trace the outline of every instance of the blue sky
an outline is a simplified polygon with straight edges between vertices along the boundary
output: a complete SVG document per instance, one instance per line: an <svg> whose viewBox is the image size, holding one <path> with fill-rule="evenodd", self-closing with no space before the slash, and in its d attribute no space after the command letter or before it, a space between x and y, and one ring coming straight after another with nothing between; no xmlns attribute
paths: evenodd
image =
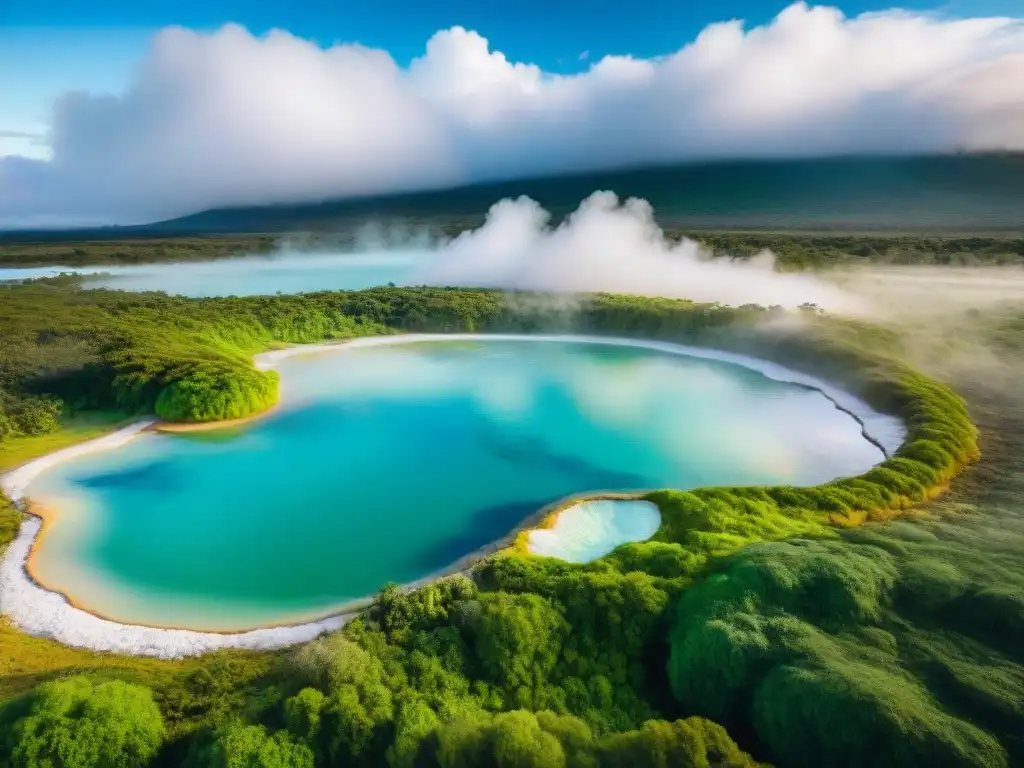
<svg viewBox="0 0 1024 768"><path fill-rule="evenodd" d="M701 4L679 0L521 0L499 4L482 0L132 0L0 0L0 227L151 221L216 206L307 200L454 185L478 180L702 159L1024 149L1024 0L905 0L897 11L886 0L847 0L813 7L790 0L739 0ZM389 54L402 67L417 59L407 76L397 76L387 58L333 45L354 43ZM720 24L682 56L673 56L714 23ZM264 37L273 28L289 31L294 37ZM159 33L160 56L148 55ZM55 100L72 93L55 112Z"/></svg>
<svg viewBox="0 0 1024 768"><path fill-rule="evenodd" d="M401 65L422 53L426 40L437 30L459 25L479 32L512 60L535 63L549 71L576 72L607 53L648 57L677 50L709 23L740 17L755 25L768 21L789 3L784 0L739 0L701 3L682 0L521 0L499 3L480 0L202 0L107 0L98 4L92 0L3 0L0 4L0 155L14 153L45 157L46 147L38 140L16 135L45 132L53 99L69 89L116 93L125 87L153 32L171 24L209 30L234 21L258 34L277 27L326 45L336 42L357 42L387 50ZM1020 0L956 0L938 7L930 0L904 0L898 5L909 10L936 10L946 15L1009 14ZM883 0L847 0L838 4L848 16L892 6Z"/></svg>
<svg viewBox="0 0 1024 768"><path fill-rule="evenodd" d="M112 30L121 30L113 50L96 49L100 57L121 55L133 42L139 45L153 31L173 24L209 30L236 21L257 34L276 27L327 45L333 42L356 42L387 49L401 63L421 53L425 40L436 30L459 25L478 31L513 59L533 62L551 70L572 62L584 50L595 56L611 53L649 56L676 50L709 23L739 17L755 25L769 20L793 0L733 0L729 2L688 2L684 0L519 0L499 3L486 0L298 0L276 0L108 0L100 4L84 0L6 0L0 7L0 27L15 39L44 31L69 31L80 34L84 41L100 44ZM909 10L937 10L952 14L989 15L1021 10L1017 0L959 0L938 4L932 0L847 0L836 3L848 16L897 6Z"/></svg>

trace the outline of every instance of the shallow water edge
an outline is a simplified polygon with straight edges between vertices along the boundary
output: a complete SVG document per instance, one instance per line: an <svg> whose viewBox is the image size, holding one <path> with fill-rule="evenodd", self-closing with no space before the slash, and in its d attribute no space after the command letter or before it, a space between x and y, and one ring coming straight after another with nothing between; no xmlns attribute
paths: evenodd
<svg viewBox="0 0 1024 768"><path fill-rule="evenodd" d="M97 650L169 658L196 655L224 648L269 649L300 643L339 628L370 603L372 596L334 607L330 615L313 617L313 621L224 633L116 623L75 606L72 597L45 588L32 576L32 554L41 544L53 519L52 509L42 520L37 516L26 520L0 563L0 611L10 617L15 625L29 634L51 638L69 645ZM267 352L254 356L255 367L266 370L288 357L380 345L459 340L572 342L635 347L735 364L760 373L768 378L817 390L860 423L864 436L887 456L895 452L907 434L901 420L877 412L859 398L824 381L757 357L673 343L614 337L574 335L462 334L414 334L360 338L346 342L296 346ZM54 465L84 454L117 448L160 423L147 418L105 436L36 459L0 477L0 486L26 513L35 514L23 491L34 478ZM584 500L636 497L643 494L608 494L595 490L560 500L530 515L504 537L458 559L448 567L405 585L413 589L445 575L466 570L477 560L513 545L524 530L553 524L559 512ZM235 423L217 423L209 426L226 427Z"/></svg>

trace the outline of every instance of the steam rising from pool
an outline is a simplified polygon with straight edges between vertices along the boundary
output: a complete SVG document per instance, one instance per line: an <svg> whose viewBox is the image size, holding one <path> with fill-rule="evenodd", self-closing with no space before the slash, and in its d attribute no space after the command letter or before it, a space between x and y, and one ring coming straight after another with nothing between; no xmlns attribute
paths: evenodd
<svg viewBox="0 0 1024 768"><path fill-rule="evenodd" d="M694 240L670 241L656 223L651 205L637 198L621 202L612 192L594 192L560 225L552 227L550 215L537 202L525 197L501 200L490 209L484 224L449 241L407 236L403 242L377 234L358 238L354 246L334 251L317 250L287 242L276 255L211 262L103 268L109 275L95 275L100 268L88 268L86 286L133 290L158 290L190 296L249 295L365 288L384 284L476 287L564 293L606 292L679 298L737 306L748 304L794 308L809 302L827 310L854 314L864 311L862 301L814 275L776 272L771 252L748 259L713 258ZM34 271L0 270L0 278L44 276L58 268L44 268Z"/></svg>
<svg viewBox="0 0 1024 768"><path fill-rule="evenodd" d="M551 217L537 202L525 197L503 200L492 207L482 228L457 236L418 276L429 285L453 285L567 293L607 292L686 299L736 306L748 304L794 308L809 302L834 311L855 312L861 304L852 296L810 274L789 274L774 272L774 258L767 252L745 261L711 257L693 240L670 241L655 221L653 208L646 201L634 198L621 202L612 192L594 192L559 227L550 226Z"/></svg>

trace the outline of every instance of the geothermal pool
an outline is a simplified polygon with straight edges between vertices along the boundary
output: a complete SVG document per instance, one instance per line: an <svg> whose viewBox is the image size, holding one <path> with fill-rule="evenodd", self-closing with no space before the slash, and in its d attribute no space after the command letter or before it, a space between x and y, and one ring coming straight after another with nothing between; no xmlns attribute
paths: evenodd
<svg viewBox="0 0 1024 768"><path fill-rule="evenodd" d="M390 251L385 252L291 255L272 257L251 257L187 263L73 267L53 266L15 268L0 268L0 284L56 276L65 273L81 274L85 288L106 288L130 291L158 291L191 297L237 296L287 294L333 290L358 290L392 283L403 286L431 261L432 254L425 251Z"/></svg>
<svg viewBox="0 0 1024 768"><path fill-rule="evenodd" d="M145 433L119 448L77 457L48 469L29 483L25 495L56 513L31 563L37 579L88 609L120 622L226 631L308 620L336 612L348 602L372 594L388 581L406 583L428 576L502 536L546 504L576 492L762 483L812 484L864 471L884 458L880 449L863 437L861 424L818 391L779 381L738 365L637 347L574 341L489 338L341 347L325 353L284 357L274 362L282 377L282 406L264 418L226 430L180 434ZM590 540L572 559L586 559L603 551ZM657 523L646 521L646 537Z"/></svg>

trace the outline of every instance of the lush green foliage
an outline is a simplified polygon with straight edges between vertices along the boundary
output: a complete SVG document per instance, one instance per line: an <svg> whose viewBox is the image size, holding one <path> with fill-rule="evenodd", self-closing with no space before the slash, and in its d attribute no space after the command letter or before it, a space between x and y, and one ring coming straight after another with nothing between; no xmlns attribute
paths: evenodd
<svg viewBox="0 0 1024 768"><path fill-rule="evenodd" d="M345 313L345 304L330 296L262 298L239 300L190 301L158 295L135 295L101 291L80 291L56 281L6 290L0 316L0 439L55 429L57 413L92 408L153 412L170 420L205 421L242 417L265 409L277 400L277 373L256 371L250 362L253 354L276 342L317 341L382 331L378 325L360 323Z"/></svg>
<svg viewBox="0 0 1024 768"><path fill-rule="evenodd" d="M1024 261L1024 239L1012 237L889 235L830 234L814 235L770 233L695 232L687 234L700 241L717 254L744 258L768 249L776 255L778 266L788 270L797 270L864 263L910 265L941 265L1018 264Z"/></svg>
<svg viewBox="0 0 1024 768"><path fill-rule="evenodd" d="M187 761L185 765L208 768L314 768L313 755L308 747L293 740L287 731L278 731L270 735L263 726L247 725L237 722L223 728L216 733L210 743L197 748Z"/></svg>
<svg viewBox="0 0 1024 768"><path fill-rule="evenodd" d="M782 765L1018 765L1024 763L1024 655L1019 639L1024 623L1024 515L1020 456L1024 455L1024 406L1019 393L1020 359L1008 354L1020 344L1020 314L995 319L984 339L1003 362L978 370L978 354L966 358L963 384L987 433L986 459L953 494L929 508L933 516L846 531L835 542L795 540L749 546L714 564L713 575L684 594L675 614L669 670L672 687L686 709L718 719L735 732L752 733Z"/></svg>
<svg viewBox="0 0 1024 768"><path fill-rule="evenodd" d="M661 721L648 721L639 730L610 736L603 742L601 765L611 768L665 768L680 766L687 768L702 768L716 766L756 766L754 762L736 746L722 726L694 716L672 723Z"/></svg>
<svg viewBox="0 0 1024 768"><path fill-rule="evenodd" d="M20 512L11 501L0 493L0 553L14 539L20 526L22 516Z"/></svg>
<svg viewBox="0 0 1024 768"><path fill-rule="evenodd" d="M86 678L77 677L58 682L45 683L30 693L5 705L0 712L0 757L13 768L132 768L149 764L163 741L164 729L161 714L148 689L116 681L94 684Z"/></svg>
<svg viewBox="0 0 1024 768"><path fill-rule="evenodd" d="M297 761L311 755L315 765L392 766L520 766L679 765L754 765L718 725L693 718L673 724L650 720L634 731L626 718L611 731L606 713L615 708L616 684L599 674L590 679L601 700L592 702L578 677L579 691L560 669L570 628L558 603L534 594L482 591L466 576L454 576L409 594L390 588L383 591L370 613L339 634L323 637L289 654L281 674L283 683L272 698L250 708L261 726L233 724L214 733L194 751L206 757L199 765L230 765L222 755L294 749ZM576 659L573 669L585 675L589 660Z"/></svg>
<svg viewBox="0 0 1024 768"><path fill-rule="evenodd" d="M682 595L672 636L669 676L675 695L686 709L753 732L784 765L852 764L850 754L856 752L856 765L1010 765L1005 745L1011 747L1024 725L1024 677L1002 653L977 645L989 633L1008 645L1017 634L1022 600L1019 573L1014 588L988 586L977 571L958 566L958 547L936 556L936 541L914 528L894 526L881 532L856 532L847 543L797 540L751 545L720 563L714 575ZM991 614L991 629L961 624L962 636L950 635L938 642L926 638L908 619L927 625L952 614L964 617L991 598L1002 602L1005 614ZM989 733L970 722L972 715L994 730ZM985 710L1001 712L996 720L982 715Z"/></svg>
<svg viewBox="0 0 1024 768"><path fill-rule="evenodd" d="M21 436L44 434L56 430L61 409L60 401L55 398L46 396L16 395L0 388L0 441Z"/></svg>
<svg viewBox="0 0 1024 768"><path fill-rule="evenodd" d="M0 264L7 266L47 265L77 267L88 265L119 265L166 262L171 263L202 261L220 258L267 253L274 249L276 238L269 236L213 236L209 237L137 238L115 240L98 239L72 242L61 239L52 241L42 240L20 242L0 240Z"/></svg>
<svg viewBox="0 0 1024 768"><path fill-rule="evenodd" d="M276 371L260 371L231 367L221 370L211 367L195 370L168 383L157 397L154 407L157 415L169 421L182 422L203 422L242 418L264 411L276 402L279 377Z"/></svg>

